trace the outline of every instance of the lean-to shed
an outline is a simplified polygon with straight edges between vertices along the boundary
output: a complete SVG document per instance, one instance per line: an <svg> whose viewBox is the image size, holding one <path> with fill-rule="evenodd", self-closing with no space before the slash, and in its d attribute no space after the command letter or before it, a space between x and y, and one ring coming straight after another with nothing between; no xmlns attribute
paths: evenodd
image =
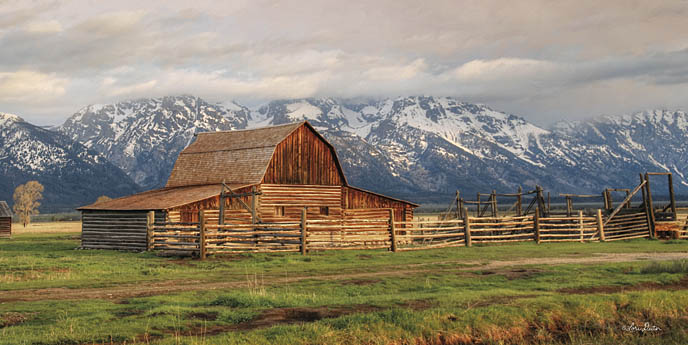
<svg viewBox="0 0 688 345"><path fill-rule="evenodd" d="M156 218L172 217L182 221L196 221L199 210L222 210L224 221L271 222L299 219L302 209L306 207L309 218L338 219L345 217L359 218L388 216L388 209L394 209L396 220L412 220L415 204L350 186L347 182L333 146L307 122L302 122L256 129L200 133L194 142L181 152L164 188L82 207L82 246L87 248L146 249L146 215L148 211L156 211Z"/></svg>
<svg viewBox="0 0 688 345"><path fill-rule="evenodd" d="M0 201L0 238L5 237L11 237L12 217L12 213L8 205L5 201Z"/></svg>

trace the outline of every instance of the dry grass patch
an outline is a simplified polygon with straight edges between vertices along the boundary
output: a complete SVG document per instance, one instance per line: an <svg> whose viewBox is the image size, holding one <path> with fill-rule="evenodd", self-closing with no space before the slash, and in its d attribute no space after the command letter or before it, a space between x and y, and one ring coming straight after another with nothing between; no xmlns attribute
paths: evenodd
<svg viewBox="0 0 688 345"><path fill-rule="evenodd" d="M29 224L25 229L21 224L15 223L12 226L12 230L13 234L27 234L50 233L64 233L81 232L81 221L66 221L64 222L37 222Z"/></svg>

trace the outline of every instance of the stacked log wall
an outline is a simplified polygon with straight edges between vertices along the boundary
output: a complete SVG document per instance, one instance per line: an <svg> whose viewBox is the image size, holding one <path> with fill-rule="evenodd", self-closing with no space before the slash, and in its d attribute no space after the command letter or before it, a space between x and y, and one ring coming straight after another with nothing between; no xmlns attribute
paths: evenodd
<svg viewBox="0 0 688 345"><path fill-rule="evenodd" d="M5 237L11 237L12 218L10 217L0 217L0 238Z"/></svg>
<svg viewBox="0 0 688 345"><path fill-rule="evenodd" d="M106 211L84 210L82 213L82 224L81 247L91 249L108 249L142 251L146 250L147 246L147 211ZM156 222L165 222L166 216L164 212L156 211Z"/></svg>
<svg viewBox="0 0 688 345"><path fill-rule="evenodd" d="M261 221L268 222L296 221L301 219L302 208L307 207L307 219L341 219L342 215L342 198L340 186L315 185L290 185L262 184L260 187L261 195L258 212ZM327 208L325 213L325 209L320 208Z"/></svg>

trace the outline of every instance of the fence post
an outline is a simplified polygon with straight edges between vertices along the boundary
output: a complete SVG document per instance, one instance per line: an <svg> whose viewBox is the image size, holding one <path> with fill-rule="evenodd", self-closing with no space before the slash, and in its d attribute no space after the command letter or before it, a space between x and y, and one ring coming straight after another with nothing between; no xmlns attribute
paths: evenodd
<svg viewBox="0 0 688 345"><path fill-rule="evenodd" d="M597 221L597 228L600 235L600 241L604 241L606 240L605 238L604 227L602 219L602 213L601 209L597 209L596 219Z"/></svg>
<svg viewBox="0 0 688 345"><path fill-rule="evenodd" d="M580 236L580 242L583 243L584 241L583 219L583 211L579 210L578 215L579 228Z"/></svg>
<svg viewBox="0 0 688 345"><path fill-rule="evenodd" d="M301 218L301 245L300 250L302 255L306 255L307 249L307 210L305 207L302 209Z"/></svg>
<svg viewBox="0 0 688 345"><path fill-rule="evenodd" d="M536 243L540 244L541 240L540 237L540 208L539 206L535 208L534 219L534 225L535 237Z"/></svg>
<svg viewBox="0 0 688 345"><path fill-rule="evenodd" d="M491 201L492 213L492 217L498 217L496 193L496 190L493 190L491 194Z"/></svg>
<svg viewBox="0 0 688 345"><path fill-rule="evenodd" d="M645 185L647 193L647 200L649 213L650 223L650 233L651 231L650 237L654 239L656 236L656 223L655 212L653 204L652 196L651 192L649 174L646 172L645 177L646 184Z"/></svg>
<svg viewBox="0 0 688 345"><path fill-rule="evenodd" d="M517 216L522 216L522 188L519 184L517 195Z"/></svg>
<svg viewBox="0 0 688 345"><path fill-rule="evenodd" d="M205 260L206 258L206 239L205 235L206 229L205 214L203 210L199 210L199 251L200 251L199 255L201 260Z"/></svg>
<svg viewBox="0 0 688 345"><path fill-rule="evenodd" d="M467 208L464 208L463 212L464 218L464 226L465 246L467 247L471 247L472 245L470 230L470 223Z"/></svg>
<svg viewBox="0 0 688 345"><path fill-rule="evenodd" d="M461 210L460 199L460 193L457 189L456 193L456 197L457 219L461 219L462 215L461 214L462 208Z"/></svg>
<svg viewBox="0 0 688 345"><path fill-rule="evenodd" d="M394 220L394 209L390 209L389 212L390 224L391 244L391 249L392 253L397 251L397 247L396 234Z"/></svg>
<svg viewBox="0 0 688 345"><path fill-rule="evenodd" d="M155 217L155 212L153 211L149 211L147 215L147 243L146 250L150 252L153 248L153 229Z"/></svg>

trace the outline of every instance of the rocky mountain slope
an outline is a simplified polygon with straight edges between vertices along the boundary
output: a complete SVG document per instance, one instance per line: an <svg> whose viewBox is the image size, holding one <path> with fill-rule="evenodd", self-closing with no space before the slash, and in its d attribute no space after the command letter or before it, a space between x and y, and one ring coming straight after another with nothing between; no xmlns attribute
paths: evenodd
<svg viewBox="0 0 688 345"><path fill-rule="evenodd" d="M69 137L102 154L123 170L138 184L147 189L156 188L163 186L180 151L189 144L197 132L246 128L250 115L248 108L237 106L231 108L227 106L212 105L196 97L183 96L181 97L166 97L158 99L141 99L109 105L92 105L84 108L69 118L58 130Z"/></svg>
<svg viewBox="0 0 688 345"><path fill-rule="evenodd" d="M82 205L94 202L98 196L103 195L114 197L125 195L138 191L139 187L121 170L95 151L88 149L83 145L59 133L41 128L28 123L18 116L9 114L0 113L0 186L0 200L7 200L11 205L14 188L31 180L36 180L45 186L41 210L45 212L56 212L69 211L76 205Z"/></svg>
<svg viewBox="0 0 688 345"><path fill-rule="evenodd" d="M192 96L138 100L103 106L88 106L72 116L57 130L105 156L146 189L163 186L177 155L193 139L193 132L238 129L308 120L335 145L350 183L365 188L421 202L444 201L458 189L471 196L477 191L514 191L520 184L526 190L538 183L554 193L565 192L598 193L604 187L631 187L638 182L638 172L670 170L676 174L677 187L684 192L688 192L688 183L682 175L686 167L686 149L682 144L688 138L687 113L661 110L617 117L606 117L587 122L561 123L550 130L541 128L519 117L494 110L484 105L471 104L444 97L406 97L382 100L339 100L327 98L274 101L252 110L235 103L211 104Z"/></svg>

